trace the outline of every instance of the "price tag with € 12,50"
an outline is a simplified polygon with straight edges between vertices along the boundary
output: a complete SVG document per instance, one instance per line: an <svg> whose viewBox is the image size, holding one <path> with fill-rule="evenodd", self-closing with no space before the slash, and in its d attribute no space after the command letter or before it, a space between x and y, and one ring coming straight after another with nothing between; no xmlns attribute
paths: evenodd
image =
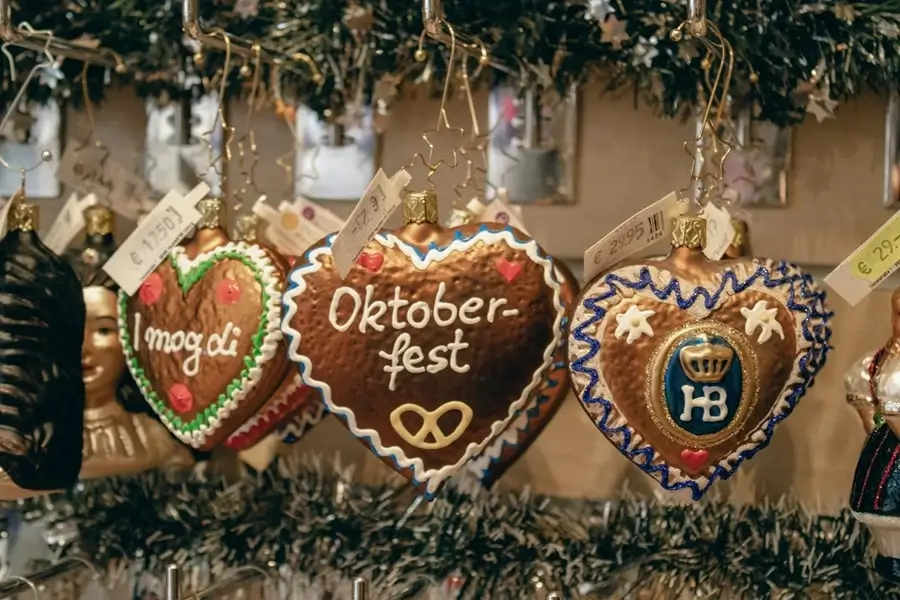
<svg viewBox="0 0 900 600"><path fill-rule="evenodd" d="M172 249L176 245L187 235L202 217L194 206L209 193L209 187L202 182L184 197L174 191L167 194L141 222L137 228L121 245L103 267L104 271L129 295L133 295L144 281L159 265Z"/></svg>
<svg viewBox="0 0 900 600"><path fill-rule="evenodd" d="M898 212L824 279L826 283L852 306L856 305L900 266L900 212Z"/></svg>
<svg viewBox="0 0 900 600"><path fill-rule="evenodd" d="M379 170L340 231L332 243L332 256L339 274L345 279L352 266L368 243L389 217L402 203L401 192L411 179L409 173L402 169L389 179L381 168Z"/></svg>
<svg viewBox="0 0 900 600"><path fill-rule="evenodd" d="M674 218L684 214L689 206L688 202L680 200L678 194L673 192L644 209L631 217L588 249L584 254L584 281L589 281L601 272L618 262L650 246L661 239L671 237Z"/></svg>

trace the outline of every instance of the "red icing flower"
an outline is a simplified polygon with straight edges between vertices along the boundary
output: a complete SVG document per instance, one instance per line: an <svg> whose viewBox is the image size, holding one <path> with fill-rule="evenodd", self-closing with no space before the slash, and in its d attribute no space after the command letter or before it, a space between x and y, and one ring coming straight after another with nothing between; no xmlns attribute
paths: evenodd
<svg viewBox="0 0 900 600"><path fill-rule="evenodd" d="M148 276L139 289L139 297L144 304L151 305L158 301L162 295L163 285L162 277L158 273L154 272Z"/></svg>
<svg viewBox="0 0 900 600"><path fill-rule="evenodd" d="M216 285L216 295L217 301L221 304L234 304L239 301L241 294L241 288L237 281L229 279L224 279Z"/></svg>
<svg viewBox="0 0 900 600"><path fill-rule="evenodd" d="M168 398L170 406L177 412L181 414L189 412L193 406L193 397L191 391L183 384L177 383L172 385L168 391Z"/></svg>

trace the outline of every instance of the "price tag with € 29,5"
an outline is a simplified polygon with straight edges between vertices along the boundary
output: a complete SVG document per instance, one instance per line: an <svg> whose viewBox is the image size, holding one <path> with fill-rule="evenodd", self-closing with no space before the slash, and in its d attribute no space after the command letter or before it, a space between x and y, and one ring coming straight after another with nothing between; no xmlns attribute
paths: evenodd
<svg viewBox="0 0 900 600"><path fill-rule="evenodd" d="M685 213L690 203L680 200L678 194L673 192L644 209L631 217L589 248L584 254L584 272L583 277L584 281L590 281L598 274L616 263L650 246L661 239L671 237L674 218Z"/></svg>
<svg viewBox="0 0 900 600"><path fill-rule="evenodd" d="M368 243L389 217L402 203L402 191L409 182L411 178L408 172L402 169L389 179L381 168L379 170L340 231L332 243L332 255L339 275L345 279L352 266Z"/></svg>
<svg viewBox="0 0 900 600"><path fill-rule="evenodd" d="M852 306L857 304L900 266L900 212L898 212L824 279L826 283Z"/></svg>
<svg viewBox="0 0 900 600"><path fill-rule="evenodd" d="M144 281L159 265L169 253L193 228L202 216L194 206L209 193L209 187L202 182L184 197L174 191L167 194L141 222L131 235L124 241L103 267L104 271L129 295L133 295Z"/></svg>

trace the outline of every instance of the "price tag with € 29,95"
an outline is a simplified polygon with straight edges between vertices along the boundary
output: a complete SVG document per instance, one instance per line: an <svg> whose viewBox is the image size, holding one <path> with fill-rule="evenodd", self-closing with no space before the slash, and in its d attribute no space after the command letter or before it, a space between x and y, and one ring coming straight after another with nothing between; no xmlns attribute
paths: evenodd
<svg viewBox="0 0 900 600"><path fill-rule="evenodd" d="M340 276L345 279L352 266L368 243L389 217L402 203L401 192L411 179L408 172L402 169L389 179L381 168L379 170L340 231L332 243L332 254L334 262Z"/></svg>
<svg viewBox="0 0 900 600"><path fill-rule="evenodd" d="M202 217L194 206L209 193L209 187L202 182L184 197L174 191L167 194L141 222L135 230L121 245L103 267L104 271L129 295L133 295L144 281L159 265L172 249L176 245L187 235Z"/></svg>
<svg viewBox="0 0 900 600"><path fill-rule="evenodd" d="M900 212L898 212L824 279L826 283L852 306L856 305L900 266Z"/></svg>
<svg viewBox="0 0 900 600"><path fill-rule="evenodd" d="M584 281L590 281L598 274L614 264L650 246L659 240L671 236L674 218L685 213L690 203L679 199L678 194L673 192L631 217L589 248L584 254Z"/></svg>

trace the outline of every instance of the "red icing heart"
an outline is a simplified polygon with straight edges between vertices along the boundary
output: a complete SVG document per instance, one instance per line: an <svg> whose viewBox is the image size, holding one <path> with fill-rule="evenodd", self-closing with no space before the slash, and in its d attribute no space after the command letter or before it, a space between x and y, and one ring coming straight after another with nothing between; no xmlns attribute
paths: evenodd
<svg viewBox="0 0 900 600"><path fill-rule="evenodd" d="M241 296L241 288L237 281L230 279L224 279L219 281L216 287L216 298L218 303L223 304L234 304L238 302Z"/></svg>
<svg viewBox="0 0 900 600"><path fill-rule="evenodd" d="M506 260L504 257L496 260L496 268L505 279L509 282L513 282L522 271L522 264L518 262Z"/></svg>
<svg viewBox="0 0 900 600"><path fill-rule="evenodd" d="M359 257L357 261L361 266L374 273L378 272L383 264L384 260L384 255L379 253L373 253L363 252Z"/></svg>
<svg viewBox="0 0 900 600"><path fill-rule="evenodd" d="M175 383L168 389L168 398L170 406L176 411L182 414L189 412L193 406L193 397L191 391L183 384L179 383Z"/></svg>
<svg viewBox="0 0 900 600"><path fill-rule="evenodd" d="M151 305L158 301L162 295L163 285L162 278L158 273L153 272L146 279L139 289L139 296L142 302L146 305Z"/></svg>
<svg viewBox="0 0 900 600"><path fill-rule="evenodd" d="M694 471L700 471L706 464L709 458L707 450L703 449L697 450L686 448L681 451L680 455L681 459L687 467Z"/></svg>

